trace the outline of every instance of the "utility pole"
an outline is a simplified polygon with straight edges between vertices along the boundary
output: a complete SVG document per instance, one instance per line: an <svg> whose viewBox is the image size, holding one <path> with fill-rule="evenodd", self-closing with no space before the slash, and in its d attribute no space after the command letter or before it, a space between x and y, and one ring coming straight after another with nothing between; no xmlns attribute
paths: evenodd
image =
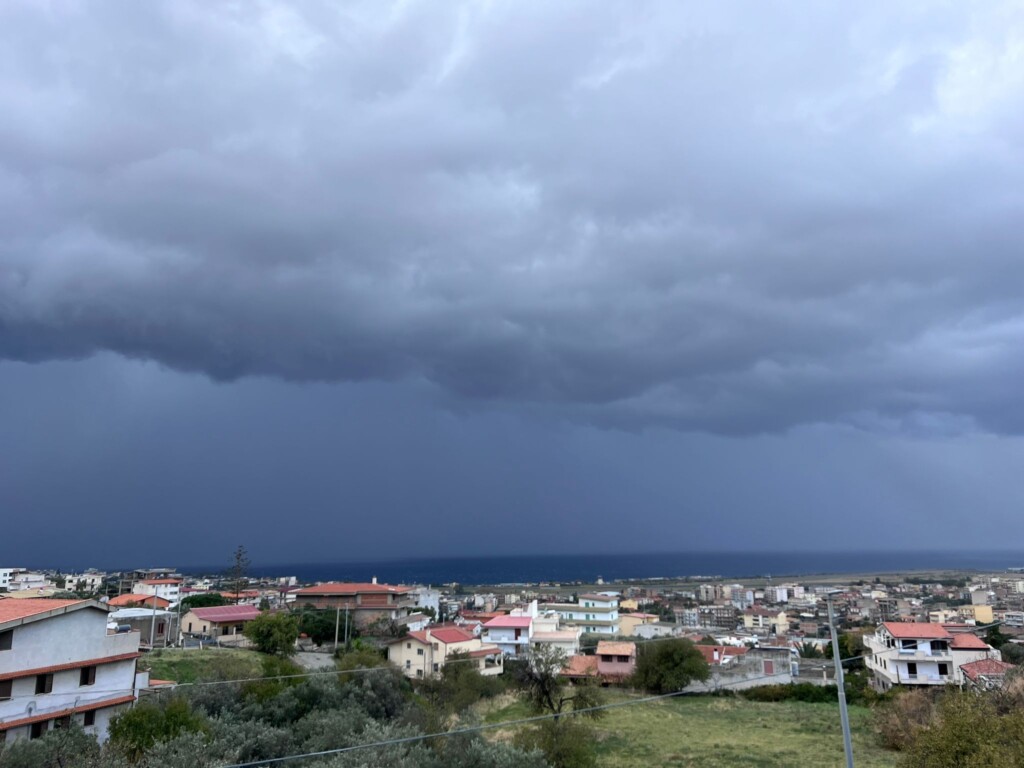
<svg viewBox="0 0 1024 768"><path fill-rule="evenodd" d="M847 768L854 768L853 756L844 680L844 676L838 641L838 637L834 615L834 608L831 593L826 595L827 605L836 682L838 689L838 697L844 744L844 749Z"/></svg>
<svg viewBox="0 0 1024 768"><path fill-rule="evenodd" d="M339 634L340 616L341 610L339 604L336 608L336 624L334 640L334 652L336 656L338 649Z"/></svg>
<svg viewBox="0 0 1024 768"><path fill-rule="evenodd" d="M345 617L345 633L344 635L346 652L348 650L349 640L349 610L346 604Z"/></svg>

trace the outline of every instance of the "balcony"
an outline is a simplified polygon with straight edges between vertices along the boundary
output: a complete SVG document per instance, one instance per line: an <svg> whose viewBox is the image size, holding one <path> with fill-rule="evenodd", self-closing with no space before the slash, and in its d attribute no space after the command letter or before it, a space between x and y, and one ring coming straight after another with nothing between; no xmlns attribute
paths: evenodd
<svg viewBox="0 0 1024 768"><path fill-rule="evenodd" d="M941 651L909 650L899 649L897 654L891 657L895 660L902 661L935 661L952 662L952 657L951 651L947 650Z"/></svg>

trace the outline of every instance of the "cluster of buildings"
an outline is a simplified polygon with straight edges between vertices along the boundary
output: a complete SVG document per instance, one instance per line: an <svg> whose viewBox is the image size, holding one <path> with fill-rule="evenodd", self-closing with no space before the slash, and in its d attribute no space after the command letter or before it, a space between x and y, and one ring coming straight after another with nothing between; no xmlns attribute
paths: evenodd
<svg viewBox="0 0 1024 768"><path fill-rule="evenodd" d="M807 679L805 651L827 643L826 596L831 600L843 630L862 636L865 664L878 687L953 685L983 689L999 687L1012 666L979 635L978 628L996 621L1009 636L1024 635L1024 578L993 576L955 587L932 582L866 583L845 586L789 584L748 586L709 580L678 586L657 582L576 594L549 587L498 593L366 582L299 585L296 579L252 580L227 587L221 580L184 577L171 568L149 568L112 575L92 571L67 575L40 573L21 568L0 568L0 740L36 737L74 722L103 740L110 719L157 683L136 666L145 651L168 646L245 645L244 627L264 610L333 610L339 624L376 639L392 664L413 680L434 677L453 661L474 666L483 675L501 675L508 660L548 649L565 654L564 676L617 684L633 674L640 644L669 636L694 639L712 670L711 678L694 689L738 688ZM229 604L206 607L182 606L185 597L219 593ZM824 664L811 671L823 683L830 681Z"/></svg>

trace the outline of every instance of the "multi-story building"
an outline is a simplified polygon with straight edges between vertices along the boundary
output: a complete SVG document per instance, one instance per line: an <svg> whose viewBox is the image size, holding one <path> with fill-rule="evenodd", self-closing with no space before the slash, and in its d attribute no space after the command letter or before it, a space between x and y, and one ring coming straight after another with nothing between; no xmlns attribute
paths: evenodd
<svg viewBox="0 0 1024 768"><path fill-rule="evenodd" d="M475 666L482 675L498 675L503 671L503 653L499 647L485 643L468 631L458 627L429 627L422 631L411 632L405 636L388 642L388 658L390 662L400 668L405 676L412 678L427 678L437 676L453 654L465 655L459 662Z"/></svg>
<svg viewBox="0 0 1024 768"><path fill-rule="evenodd" d="M163 598L172 606L177 604L180 597L181 579L170 578L141 579L135 583L132 589L133 594Z"/></svg>
<svg viewBox="0 0 1024 768"><path fill-rule="evenodd" d="M54 584L42 573L30 571L24 568L3 569L2 575L6 574L6 581L1 586L5 586L7 591L12 592L53 588Z"/></svg>
<svg viewBox="0 0 1024 768"><path fill-rule="evenodd" d="M311 605L318 608L330 608L348 611L354 624L358 627L364 627L381 620L396 620L410 612L416 606L410 596L412 587L380 584L375 579L370 583L327 583L301 589L295 591L295 606Z"/></svg>
<svg viewBox="0 0 1024 768"><path fill-rule="evenodd" d="M975 635L962 631L954 631L941 624L918 622L886 622L879 625L875 632L864 637L866 649L865 660L866 667L873 674L875 686L885 691L895 685L923 686L953 684L962 684L964 680L961 666L982 659L1000 659L1000 654Z"/></svg>
<svg viewBox="0 0 1024 768"><path fill-rule="evenodd" d="M579 596L577 603L550 603L543 606L548 610L555 611L562 622L582 627L585 633L592 633L614 635L619 634L618 596L610 593L587 593Z"/></svg>
<svg viewBox="0 0 1024 768"><path fill-rule="evenodd" d="M100 740L105 740L110 719L136 700L136 660L139 656L139 634L134 632L108 633L106 607L91 600L0 599L0 736L8 740L39 737L49 730L77 723Z"/></svg>
<svg viewBox="0 0 1024 768"><path fill-rule="evenodd" d="M530 649L534 631L534 617L528 616L500 616L487 621L483 624L481 638L485 644L497 646L506 656L520 656L528 654Z"/></svg>

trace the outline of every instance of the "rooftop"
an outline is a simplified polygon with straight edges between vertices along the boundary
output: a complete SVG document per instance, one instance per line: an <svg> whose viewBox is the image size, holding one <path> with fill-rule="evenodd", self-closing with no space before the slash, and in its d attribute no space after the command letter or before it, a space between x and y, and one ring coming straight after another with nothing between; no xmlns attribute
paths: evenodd
<svg viewBox="0 0 1024 768"><path fill-rule="evenodd" d="M596 655L623 655L628 656L635 653L636 647L634 643L630 642L599 641L596 650Z"/></svg>
<svg viewBox="0 0 1024 768"><path fill-rule="evenodd" d="M531 626L533 619L529 617L499 616L488 621L484 625L485 628L527 628Z"/></svg>
<svg viewBox="0 0 1024 768"><path fill-rule="evenodd" d="M952 634L939 624L920 622L885 622L881 625L895 638L906 639L950 639Z"/></svg>
<svg viewBox="0 0 1024 768"><path fill-rule="evenodd" d="M411 587L372 583L341 583L331 582L303 588L296 591L296 595L353 595L363 593L386 593L403 594L413 591Z"/></svg>
<svg viewBox="0 0 1024 768"><path fill-rule="evenodd" d="M8 622L20 620L66 609L72 606L79 606L84 607L93 601L78 599L54 599L44 598L10 599L0 599L0 625ZM97 603L95 607L100 607Z"/></svg>
<svg viewBox="0 0 1024 768"><path fill-rule="evenodd" d="M961 665L959 666L967 678L973 681L982 676L1001 676L1015 668L1014 665L994 659L981 659Z"/></svg>
<svg viewBox="0 0 1024 768"><path fill-rule="evenodd" d="M214 623L224 623L232 621L246 621L254 619L261 614L258 607L249 605L235 605L231 606L223 606L195 608L190 612L200 619Z"/></svg>

